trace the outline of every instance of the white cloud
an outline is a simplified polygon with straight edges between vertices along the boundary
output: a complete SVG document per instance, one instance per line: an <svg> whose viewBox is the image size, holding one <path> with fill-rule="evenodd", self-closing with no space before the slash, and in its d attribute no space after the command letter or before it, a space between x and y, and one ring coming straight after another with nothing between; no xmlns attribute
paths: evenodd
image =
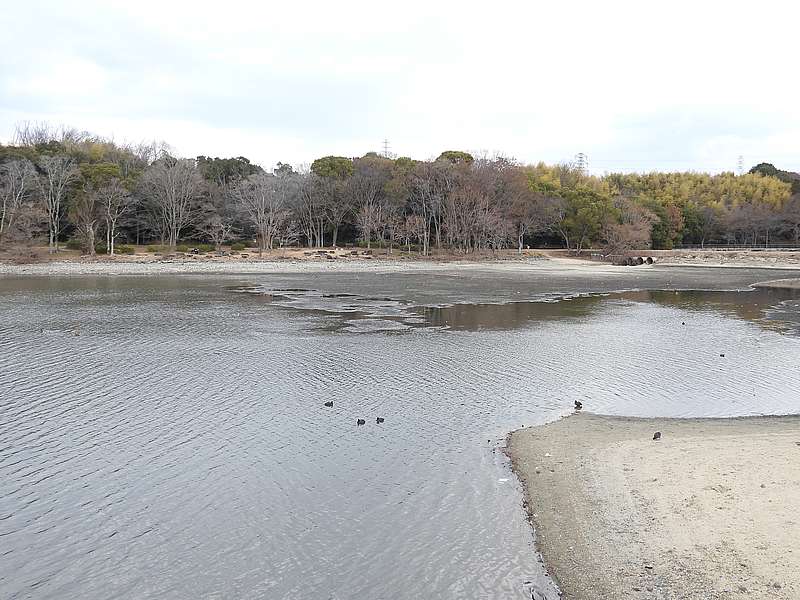
<svg viewBox="0 0 800 600"><path fill-rule="evenodd" d="M424 159L446 148L499 150L525 161L569 159L579 151L588 152L593 169L733 169L740 153L748 163L770 160L785 168L800 169L795 141L800 133L800 113L794 109L800 86L794 74L794 30L800 8L792 2L601 2L542 3L524 2L409 1L402 3L352 2L147 2L130 3L83 2L79 5L38 1L4 9L4 20L14 24L0 42L0 138L9 138L16 119L48 119L128 139L164 138L183 154L245 155L268 166L279 160L300 163L331 152L354 156L375 148L388 136L395 151Z"/></svg>

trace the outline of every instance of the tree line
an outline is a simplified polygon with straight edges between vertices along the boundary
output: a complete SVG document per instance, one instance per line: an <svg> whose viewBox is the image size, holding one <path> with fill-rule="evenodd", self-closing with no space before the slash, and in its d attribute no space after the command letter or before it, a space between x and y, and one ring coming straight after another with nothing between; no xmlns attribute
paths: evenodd
<svg viewBox="0 0 800 600"><path fill-rule="evenodd" d="M679 245L800 243L800 176L763 162L746 174L666 173L589 175L572 165L521 164L506 157L475 157L463 151L446 151L433 160L385 157L371 152L357 158L326 156L299 170L282 162L269 171L245 158L177 158L165 143L121 144L79 130L27 123L19 125L13 142L0 148L0 244L27 244L46 239L53 252L67 239L75 241L90 255L99 250L113 255L117 243L157 243L174 249L181 241L206 241L218 248L235 240L257 245L260 251L299 245L314 247L357 243L429 254L441 250L464 253L539 245L560 246L576 251L600 246L610 255L636 248L668 249Z"/></svg>

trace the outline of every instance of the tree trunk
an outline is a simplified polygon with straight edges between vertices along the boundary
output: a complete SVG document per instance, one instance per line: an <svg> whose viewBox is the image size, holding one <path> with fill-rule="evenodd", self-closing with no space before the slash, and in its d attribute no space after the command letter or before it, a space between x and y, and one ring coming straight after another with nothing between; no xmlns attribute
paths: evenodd
<svg viewBox="0 0 800 600"><path fill-rule="evenodd" d="M86 228L86 234L88 249L88 254L93 257L96 255L95 246L95 232L93 227L90 226Z"/></svg>
<svg viewBox="0 0 800 600"><path fill-rule="evenodd" d="M562 230L558 231L560 232L565 241L567 251L569 252L571 251L570 242L569 238L566 232Z"/></svg>

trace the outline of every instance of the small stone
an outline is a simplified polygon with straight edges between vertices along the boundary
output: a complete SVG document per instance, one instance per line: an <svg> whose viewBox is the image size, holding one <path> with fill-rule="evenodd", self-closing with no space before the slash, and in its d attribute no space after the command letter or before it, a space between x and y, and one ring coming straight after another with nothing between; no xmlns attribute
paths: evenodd
<svg viewBox="0 0 800 600"><path fill-rule="evenodd" d="M765 484L762 483L760 486L762 489L766 487Z"/></svg>

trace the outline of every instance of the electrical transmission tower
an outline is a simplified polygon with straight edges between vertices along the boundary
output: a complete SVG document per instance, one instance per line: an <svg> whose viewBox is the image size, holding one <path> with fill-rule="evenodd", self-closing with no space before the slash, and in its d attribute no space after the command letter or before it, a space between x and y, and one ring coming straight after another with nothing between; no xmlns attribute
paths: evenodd
<svg viewBox="0 0 800 600"><path fill-rule="evenodd" d="M584 175L588 175L589 165L588 158L586 154L581 152L575 155L575 168L579 171Z"/></svg>
<svg viewBox="0 0 800 600"><path fill-rule="evenodd" d="M743 175L744 173L744 159L743 155L739 155L738 157L737 164L737 171L739 176Z"/></svg>
<svg viewBox="0 0 800 600"><path fill-rule="evenodd" d="M384 139L383 144L383 156L386 158L391 158L391 154L390 150L391 150L389 141L388 139Z"/></svg>

